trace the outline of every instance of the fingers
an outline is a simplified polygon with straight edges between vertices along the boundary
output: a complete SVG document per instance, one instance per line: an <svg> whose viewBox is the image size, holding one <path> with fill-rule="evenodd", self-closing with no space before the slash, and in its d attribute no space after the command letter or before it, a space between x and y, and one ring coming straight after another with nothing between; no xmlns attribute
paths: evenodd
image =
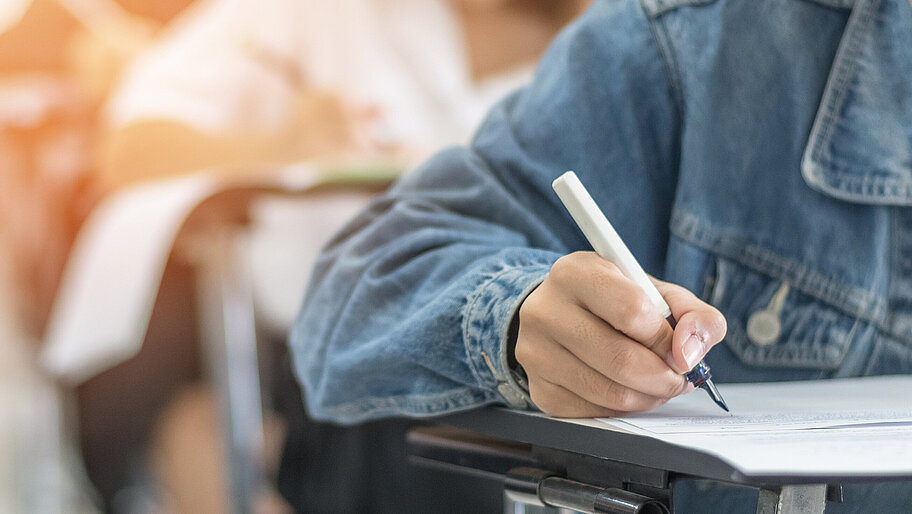
<svg viewBox="0 0 912 514"><path fill-rule="evenodd" d="M585 363L595 371L614 382L655 397L668 398L678 395L686 390L687 383L683 376L670 368L664 359L642 344L631 339L613 328L592 313L579 308L575 322L569 323L556 319L550 320L540 320L553 325L552 338L583 363ZM616 405L602 404L617 408L621 408ZM546 311L546 315L554 313L556 311Z"/></svg>
<svg viewBox="0 0 912 514"><path fill-rule="evenodd" d="M670 307L677 321L671 346L671 356L668 362L679 371L687 371L691 369L704 358L705 354L725 337L727 330L727 324L723 315L714 307L702 301L685 288L665 282L654 280L655 284Z"/></svg>
<svg viewBox="0 0 912 514"><path fill-rule="evenodd" d="M672 396L679 394L680 390L663 397L656 397L636 389L628 387L608 378L585 363L561 345L555 342L543 340L539 343L533 356L518 354L516 358L525 360L524 367L529 377L530 394L532 390L531 385L542 382L557 385L591 404L617 412L632 412L649 410L663 403ZM546 412L553 413L553 407L561 407L559 399L565 396L552 388L539 388L539 394L533 397L533 401ZM555 393L559 398L554 398L550 393ZM684 382L680 375L675 376ZM665 366L669 373L675 374Z"/></svg>
<svg viewBox="0 0 912 514"><path fill-rule="evenodd" d="M561 258L553 266L545 281L524 300L519 313L519 331L515 347L515 356L527 373L534 402L546 413L563 416L590 416L652 409L673 397L694 390L681 373L690 369L703 358L704 354L725 336L725 320L717 310L698 299L686 289L659 281L654 281L678 320L677 328L673 330L639 285L624 276L617 267L592 252L578 252Z"/></svg>
<svg viewBox="0 0 912 514"><path fill-rule="evenodd" d="M550 415L560 417L605 417L618 416L620 412L597 405L587 401L577 395L558 385L544 381L535 381L529 383L532 400L539 409Z"/></svg>
<svg viewBox="0 0 912 514"><path fill-rule="evenodd" d="M558 260L552 268L551 272L556 282L564 286L575 303L588 310L621 332L649 347L670 339L672 331L640 286L623 275L616 265L602 258L593 252L576 252Z"/></svg>

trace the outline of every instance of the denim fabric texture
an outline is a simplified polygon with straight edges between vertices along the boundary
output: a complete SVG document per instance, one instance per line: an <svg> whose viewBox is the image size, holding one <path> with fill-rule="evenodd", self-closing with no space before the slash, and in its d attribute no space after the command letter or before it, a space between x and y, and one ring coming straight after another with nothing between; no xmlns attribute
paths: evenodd
<svg viewBox="0 0 912 514"><path fill-rule="evenodd" d="M429 416L491 404L534 408L508 370L505 343L510 322L523 298L542 281L558 256L590 247L549 186L555 177L574 169L648 273L687 287L719 308L729 321L729 336L706 357L718 382L805 379L912 372L912 100L912 8L907 0L601 0L559 36L544 58L532 83L496 105L468 148L447 149L401 179L329 243L317 265L290 343L313 416L347 424L384 416ZM780 311L781 331L773 342L757 343L747 325L751 315L767 306L782 287L788 291Z"/></svg>

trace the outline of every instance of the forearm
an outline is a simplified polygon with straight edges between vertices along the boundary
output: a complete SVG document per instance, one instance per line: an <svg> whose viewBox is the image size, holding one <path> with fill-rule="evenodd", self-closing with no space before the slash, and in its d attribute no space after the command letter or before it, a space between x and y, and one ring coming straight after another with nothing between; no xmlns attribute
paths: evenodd
<svg viewBox="0 0 912 514"><path fill-rule="evenodd" d="M560 252L532 247L555 247L556 241L532 246L530 234L540 232L539 221L480 167L466 165L473 160L470 151L463 149L443 153L383 197L343 232L344 238L329 248L317 264L309 293L291 341L313 415L345 422L392 415L427 416L496 402L521 407L526 405L508 371L505 342L511 319L523 297L541 281ZM437 171L458 169L463 180L477 184L485 193L453 183L447 188L436 187ZM482 220L483 211L488 211L488 220Z"/></svg>
<svg viewBox="0 0 912 514"><path fill-rule="evenodd" d="M662 270L668 234L668 216L675 185L676 114L652 37L636 5L603 2L560 38L542 63L536 82L496 106L469 148L443 152L404 179L351 224L333 241L319 262L290 344L314 416L348 422L387 415L429 415L496 402L520 406L506 397L516 390L506 360L507 331L518 307L560 256L589 246L550 189L551 180L568 169L576 169L586 183L603 194L596 198L621 234L628 234L632 249L648 271Z"/></svg>
<svg viewBox="0 0 912 514"><path fill-rule="evenodd" d="M239 132L217 133L206 133L178 121L160 120L149 120L131 124L113 133L105 145L101 175L102 184L109 190L144 181L178 176L185 173L207 169L220 168L224 174L238 173L249 166L281 161L278 151L282 137L277 133L247 133Z"/></svg>

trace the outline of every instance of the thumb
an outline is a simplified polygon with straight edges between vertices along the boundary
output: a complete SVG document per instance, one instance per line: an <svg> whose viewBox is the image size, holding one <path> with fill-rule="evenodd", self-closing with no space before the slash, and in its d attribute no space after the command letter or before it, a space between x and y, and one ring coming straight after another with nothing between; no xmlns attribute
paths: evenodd
<svg viewBox="0 0 912 514"><path fill-rule="evenodd" d="M672 284L656 280L656 286L668 304L677 323L673 335L670 355L665 358L671 367L681 373L689 371L701 361L709 350L723 339L727 331L727 324L723 315L714 307L702 301L685 288Z"/></svg>

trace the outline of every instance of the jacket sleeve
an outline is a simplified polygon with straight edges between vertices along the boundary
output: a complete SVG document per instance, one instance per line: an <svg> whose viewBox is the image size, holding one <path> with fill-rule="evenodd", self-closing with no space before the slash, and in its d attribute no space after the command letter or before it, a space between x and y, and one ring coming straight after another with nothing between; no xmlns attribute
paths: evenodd
<svg viewBox="0 0 912 514"><path fill-rule="evenodd" d="M509 325L520 303L544 278L557 257L589 246L550 188L551 181L566 170L574 168L646 268L654 273L662 267L677 158L677 111L663 61L644 14L634 2L596 2L595 6L557 38L541 63L533 83L502 101L489 115L469 148L446 149L406 176L373 203L330 242L315 267L305 301L290 340L297 373L304 384L308 407L314 417L346 423L387 416L428 416L495 403L523 408L533 406L509 373L505 345Z"/></svg>

